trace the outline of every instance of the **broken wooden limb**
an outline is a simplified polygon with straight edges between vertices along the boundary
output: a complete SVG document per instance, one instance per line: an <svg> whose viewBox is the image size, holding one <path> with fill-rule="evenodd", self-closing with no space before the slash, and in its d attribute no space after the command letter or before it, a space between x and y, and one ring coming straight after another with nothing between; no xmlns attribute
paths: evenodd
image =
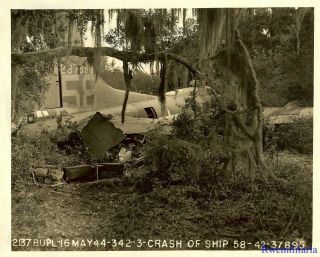
<svg viewBox="0 0 320 257"><path fill-rule="evenodd" d="M64 181L56 183L52 185L51 186L51 187L55 187L64 185L67 183Z"/></svg>
<svg viewBox="0 0 320 257"><path fill-rule="evenodd" d="M38 185L37 184L37 183L34 172L32 169L30 171L32 175L34 184Z"/></svg>
<svg viewBox="0 0 320 257"><path fill-rule="evenodd" d="M283 239L285 235L292 222L297 210L300 203L300 200L302 196L302 193L301 193L296 203L294 210L288 223L281 234L281 235Z"/></svg>
<svg viewBox="0 0 320 257"><path fill-rule="evenodd" d="M87 186L96 185L102 185L111 186L115 186L121 183L121 179L119 178L110 178L106 179L103 179L94 181L86 182L80 184L78 185L84 186L89 185Z"/></svg>

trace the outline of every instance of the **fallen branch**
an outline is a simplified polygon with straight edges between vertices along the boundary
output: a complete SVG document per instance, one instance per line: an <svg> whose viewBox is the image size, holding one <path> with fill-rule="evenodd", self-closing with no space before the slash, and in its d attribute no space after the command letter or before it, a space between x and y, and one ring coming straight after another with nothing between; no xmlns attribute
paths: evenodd
<svg viewBox="0 0 320 257"><path fill-rule="evenodd" d="M31 169L30 171L32 175L34 184L38 185L36 184L38 184L35 177L34 171Z"/></svg>
<svg viewBox="0 0 320 257"><path fill-rule="evenodd" d="M79 183L79 185L84 186L99 185L101 185L116 186L114 185L118 183L122 181L121 180L120 178L114 178L112 179L103 179L89 182Z"/></svg>
<svg viewBox="0 0 320 257"><path fill-rule="evenodd" d="M282 233L282 239L290 226L292 222L298 207L300 200L302 196L302 193L301 193L298 199L293 212L289 221L287 225Z"/></svg>

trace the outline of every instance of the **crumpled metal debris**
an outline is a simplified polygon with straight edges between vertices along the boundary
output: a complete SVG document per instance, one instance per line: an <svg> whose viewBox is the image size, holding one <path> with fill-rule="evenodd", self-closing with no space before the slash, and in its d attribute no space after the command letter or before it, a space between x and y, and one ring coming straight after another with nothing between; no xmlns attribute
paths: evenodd
<svg viewBox="0 0 320 257"><path fill-rule="evenodd" d="M88 152L92 155L98 157L104 157L106 151L119 144L125 137L122 131L114 126L114 124L110 121L111 117L105 116L98 112L91 117L87 120L81 123L78 128L81 136Z"/></svg>
<svg viewBox="0 0 320 257"><path fill-rule="evenodd" d="M95 165L81 165L65 167L63 168L64 172L64 179L68 182L73 182L77 181L78 182L99 180L109 178L121 177L123 175L124 169L124 164L120 163L99 163Z"/></svg>
<svg viewBox="0 0 320 257"><path fill-rule="evenodd" d="M122 147L121 148L119 152L119 162L122 163L126 163L132 159L132 151L127 149L128 148Z"/></svg>
<svg viewBox="0 0 320 257"><path fill-rule="evenodd" d="M64 174L63 170L59 169L51 169L50 171L49 169L49 174L53 179L57 181L61 181L63 178Z"/></svg>
<svg viewBox="0 0 320 257"><path fill-rule="evenodd" d="M39 177L46 178L50 178L54 181L62 181L64 176L64 173L62 169L56 166L52 165L42 165L44 166L33 168L31 168L31 172L34 178Z"/></svg>

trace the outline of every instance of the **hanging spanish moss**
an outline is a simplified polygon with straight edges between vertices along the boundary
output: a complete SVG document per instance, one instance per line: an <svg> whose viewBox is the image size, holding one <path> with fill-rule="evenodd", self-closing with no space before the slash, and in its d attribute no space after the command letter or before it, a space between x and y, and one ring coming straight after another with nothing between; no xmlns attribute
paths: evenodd
<svg viewBox="0 0 320 257"><path fill-rule="evenodd" d="M103 45L101 44L104 33L104 25L105 21L104 12L103 10L94 10L94 13L91 22L91 33L95 41L94 40L96 48L97 47L101 47Z"/></svg>
<svg viewBox="0 0 320 257"><path fill-rule="evenodd" d="M159 100L161 104L161 115L164 116L165 112L165 100L166 100L165 96L167 89L167 82L168 64L168 59L166 54L165 54L162 61L161 65L160 80L159 91L158 96L159 94Z"/></svg>
<svg viewBox="0 0 320 257"><path fill-rule="evenodd" d="M218 47L222 42L222 35L223 29L225 25L226 19L226 9L198 9L198 21L200 25L200 51L201 57L213 56L216 52Z"/></svg>
<svg viewBox="0 0 320 257"><path fill-rule="evenodd" d="M121 120L123 124L125 121L125 116L126 108L128 100L131 87L132 76L132 72L129 68L128 62L123 62L123 68L124 78L126 86L125 96L124 97L121 114Z"/></svg>
<svg viewBox="0 0 320 257"><path fill-rule="evenodd" d="M234 46L234 38L233 40L234 31L237 26L241 10L239 9L214 8L216 9L197 9L197 13L198 21L200 28L200 54L202 58L215 55L217 51L222 49L226 49L229 55L230 55Z"/></svg>
<svg viewBox="0 0 320 257"><path fill-rule="evenodd" d="M71 47L73 44L74 38L74 34L76 27L76 21L72 19L69 19L68 30L68 34L67 45Z"/></svg>
<svg viewBox="0 0 320 257"><path fill-rule="evenodd" d="M146 17L144 20L144 29L145 37L144 35L145 40L144 47L146 53L152 53L156 52L156 32L155 27L154 20L149 17ZM153 75L154 71L154 61L151 61L149 65L150 65L150 70Z"/></svg>
<svg viewBox="0 0 320 257"><path fill-rule="evenodd" d="M135 51L140 51L142 48L144 40L143 41L144 32L144 28L142 20L142 10L140 9L113 9L109 11L109 17L113 17L114 12L115 13L117 14L116 19L117 28L118 34L120 33L120 29L121 25L123 25L125 29L125 37L130 48L130 50Z"/></svg>
<svg viewBox="0 0 320 257"><path fill-rule="evenodd" d="M95 76L95 81L97 80L99 75L101 62L101 53L102 39L104 35L104 25L105 21L104 12L101 8L96 10L92 10L89 14L89 19L91 22L91 34L94 39L94 43L95 47L93 50L93 55L92 57L88 57L88 63L93 69Z"/></svg>

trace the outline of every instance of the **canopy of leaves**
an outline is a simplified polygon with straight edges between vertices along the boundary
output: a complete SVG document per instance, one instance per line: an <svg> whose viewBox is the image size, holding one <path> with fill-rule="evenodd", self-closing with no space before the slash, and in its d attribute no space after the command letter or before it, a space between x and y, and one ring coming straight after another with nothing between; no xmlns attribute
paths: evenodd
<svg viewBox="0 0 320 257"><path fill-rule="evenodd" d="M264 105L281 105L292 99L300 99L311 102L313 97L313 10L304 8L258 8L253 9L194 9L192 17L187 17L187 9L121 9L109 10L109 22L115 18L117 27L105 33L105 11L99 10L12 10L12 52L30 52L61 47L71 46L75 44L82 44L88 28L91 32L96 46L101 46L103 41L119 49L150 53L164 51L173 52L182 56L210 73L214 74L212 83L218 85L219 81L218 71L212 63L202 65L198 58L211 57L214 53L225 51L229 62L234 43L234 28L239 26L244 43L247 45L261 84L260 92ZM165 90L171 90L188 85L193 77L184 66L168 60L167 65L166 86ZM94 57L87 59L98 71L101 61L99 49L94 49ZM150 63L150 69L152 74L160 75L161 62L156 61ZM33 67L39 70L35 72L43 77L52 68L47 65L48 69L45 73L39 64Z"/></svg>

